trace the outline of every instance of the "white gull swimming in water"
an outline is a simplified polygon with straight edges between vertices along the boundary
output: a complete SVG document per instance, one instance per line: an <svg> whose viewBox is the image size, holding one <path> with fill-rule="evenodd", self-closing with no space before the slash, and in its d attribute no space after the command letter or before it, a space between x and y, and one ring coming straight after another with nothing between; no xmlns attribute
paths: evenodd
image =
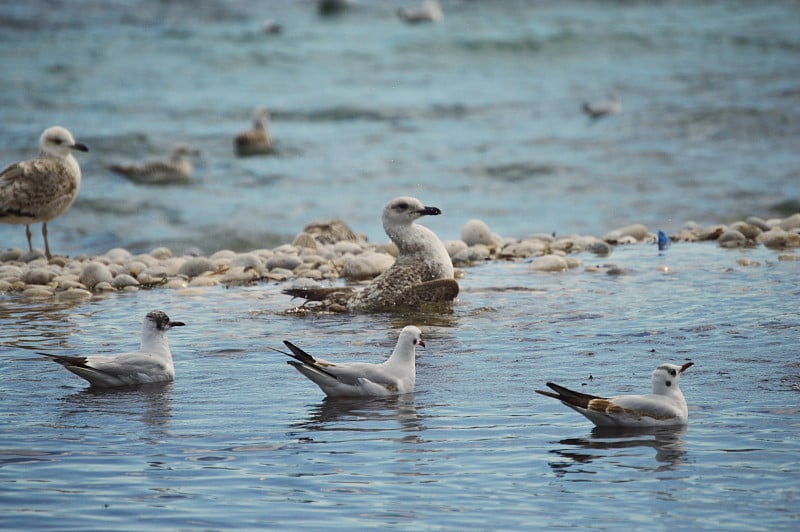
<svg viewBox="0 0 800 532"><path fill-rule="evenodd" d="M443 17L443 12L440 3L436 0L425 0L421 5L415 8L400 8L397 12L398 17L405 22L413 24L424 22L439 22Z"/></svg>
<svg viewBox="0 0 800 532"><path fill-rule="evenodd" d="M40 154L38 158L12 164L0 172L0 222L12 224L25 224L29 250L32 251L30 224L41 222L46 258L51 258L47 232L47 222L65 213L70 207L78 195L81 181L81 171L78 163L71 152L75 150L87 152L87 147L83 144L76 142L68 130L59 126L47 128L41 135L39 141Z"/></svg>
<svg viewBox="0 0 800 532"><path fill-rule="evenodd" d="M236 135L234 139L234 147L235 151L238 156L247 156L268 154L272 152L272 141L267 126L269 119L269 113L265 107L258 107L253 110L252 117L252 121L253 127Z"/></svg>
<svg viewBox="0 0 800 532"><path fill-rule="evenodd" d="M622 111L622 106L616 93L612 93L607 101L591 103L585 101L582 105L583 112L593 119L601 118L609 115L618 114Z"/></svg>
<svg viewBox="0 0 800 532"><path fill-rule="evenodd" d="M87 381L94 387L103 388L173 381L175 374L172 357L167 338L167 332L173 327L186 325L182 322L172 321L163 311L151 311L145 317L141 332L141 344L138 351L114 355L100 355L78 356L56 355L41 353Z"/></svg>
<svg viewBox="0 0 800 532"><path fill-rule="evenodd" d="M688 421L688 409L686 401L679 387L680 376L694 363L688 362L682 365L663 363L652 372L652 393L644 395L622 395L609 398L604 398L573 391L550 382L546 383L554 392L535 390L539 394L558 399L567 406L579 412L599 427L625 427L629 428L686 425Z"/></svg>
<svg viewBox="0 0 800 532"><path fill-rule="evenodd" d="M109 168L135 182L143 184L176 184L189 182L193 173L192 158L199 155L199 151L184 143L178 143L173 146L169 160L165 161L158 160L135 164L113 164Z"/></svg>
<svg viewBox="0 0 800 532"><path fill-rule="evenodd" d="M288 341L283 341L292 353L280 352L295 359L286 361L309 379L318 385L328 397L375 397L414 392L416 372L415 367L416 354L415 350L417 346L426 347L419 328L410 324L402 330L391 356L384 363L377 364L362 362L336 363L313 357L300 348Z"/></svg>
<svg viewBox="0 0 800 532"><path fill-rule="evenodd" d="M426 206L417 198L402 196L389 201L383 209L382 222L386 233L400 252L393 265L362 289L350 287L316 288L287 288L283 293L320 303L310 309L345 312L377 312L413 309L426 304L449 304L458 295L459 287L455 280L452 262L446 249L436 234L427 228L414 222L422 216L441 214L441 210L435 207Z"/></svg>

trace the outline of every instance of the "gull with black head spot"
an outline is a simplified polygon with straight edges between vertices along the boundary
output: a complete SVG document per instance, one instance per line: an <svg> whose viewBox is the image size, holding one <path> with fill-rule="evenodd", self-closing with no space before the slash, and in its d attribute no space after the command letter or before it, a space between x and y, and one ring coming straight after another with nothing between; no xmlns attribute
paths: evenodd
<svg viewBox="0 0 800 532"><path fill-rule="evenodd" d="M88 381L92 387L106 388L174 381L175 372L172 357L167 338L167 332L173 327L186 325L182 322L171 320L164 312L156 310L148 313L144 320L141 333L141 344L138 351L114 355L100 355L74 356L39 353L50 358L70 371Z"/></svg>
<svg viewBox="0 0 800 532"><path fill-rule="evenodd" d="M623 395L605 398L573 391L550 382L545 384L555 392L536 390L537 393L560 400L564 404L583 415L599 427L620 427L631 428L687 425L688 419L688 409L686 401L679 387L680 377L694 362L688 362L682 365L678 365L666 363L659 366L652 372L652 393L644 395Z"/></svg>
<svg viewBox="0 0 800 532"><path fill-rule="evenodd" d="M45 248L45 255L49 260L51 256L47 234L47 222L65 213L71 206L77 197L81 182L81 171L79 165L72 152L77 151L87 152L88 148L83 144L76 141L68 130L59 126L47 128L41 135L39 141L40 154L38 158L12 164L0 172L0 222L11 224L25 224L29 251L32 251L30 224L42 222L42 232Z"/></svg>
<svg viewBox="0 0 800 532"><path fill-rule="evenodd" d="M452 303L459 291L450 257L442 242L433 231L414 222L423 216L442 214L439 208L424 205L419 199L402 195L390 201L383 208L382 221L385 232L398 249L399 253L393 265L362 289L350 287L315 288L293 288L282 291L289 295L320 303L312 308L318 310L353 312L381 312L407 310L430 304L436 305Z"/></svg>
<svg viewBox="0 0 800 532"><path fill-rule="evenodd" d="M415 363L417 346L425 347L420 329L410 324L402 330L391 356L384 363L377 364L362 362L336 363L313 357L309 354L289 341L283 341L292 353L275 350L295 359L287 362L318 386L328 397L377 397L414 392L416 374Z"/></svg>

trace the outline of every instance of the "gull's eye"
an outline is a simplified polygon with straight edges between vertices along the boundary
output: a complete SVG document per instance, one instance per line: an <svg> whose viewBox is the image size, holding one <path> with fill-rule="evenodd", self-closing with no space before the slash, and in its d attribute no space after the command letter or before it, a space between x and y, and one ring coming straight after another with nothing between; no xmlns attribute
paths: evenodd
<svg viewBox="0 0 800 532"><path fill-rule="evenodd" d="M61 145L63 142L63 140L62 139L58 137L53 137L55 138L51 138L51 142L52 142L57 145Z"/></svg>
<svg viewBox="0 0 800 532"><path fill-rule="evenodd" d="M415 338L413 341L413 343L415 346L418 342L419 341Z"/></svg>
<svg viewBox="0 0 800 532"><path fill-rule="evenodd" d="M677 373L676 370L672 369L670 371L669 369L669 374L674 377L678 374Z"/></svg>
<svg viewBox="0 0 800 532"><path fill-rule="evenodd" d="M400 210L404 210L408 209L408 205L406 202L402 202L395 205L395 209Z"/></svg>

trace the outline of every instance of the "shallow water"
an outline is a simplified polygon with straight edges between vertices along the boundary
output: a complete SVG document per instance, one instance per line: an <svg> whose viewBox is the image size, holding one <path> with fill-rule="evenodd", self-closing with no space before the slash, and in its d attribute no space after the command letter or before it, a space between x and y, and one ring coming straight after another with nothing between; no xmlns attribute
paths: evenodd
<svg viewBox="0 0 800 532"><path fill-rule="evenodd" d="M722 250L715 243L676 244L660 257L652 244L619 247L607 258L579 255L586 265L616 263L632 271L622 277L577 270L555 275L530 273L526 262L491 262L468 268L452 314L286 316L290 303L276 284L183 291L160 289L105 295L75 304L31 301L0 293L0 528L79 530L327 528L465 529L696 529L787 530L797 528L798 475L798 265L765 248ZM66 126L92 150L78 155L85 175L80 196L70 212L49 225L53 251L70 255L101 253L117 245L138 253L156 247L251 250L287 242L310 220L337 216L378 243L385 240L378 218L382 204L397 194L412 194L445 212L424 222L445 239L457 238L464 221L479 217L504 237L551 231L599 235L632 221L671 231L692 218L703 224L800 211L797 2L541 3L509 2L446 2L443 24L411 28L398 24L389 5L363 5L332 21L317 18L311 2L71 2L51 12L48 1L0 4L0 60L6 73L0 81L0 165L30 157L41 130L55 122ZM409 397L363 402L332 402L270 350L286 338L323 357L380 361L390 352L402 325L420 324L429 346L418 352L417 391ZM680 383L691 408L686 431L602 434L566 406L533 393L548 380L600 395L648 391L650 371L661 362L695 361ZM136 348L142 316L156 307L189 325L170 334L178 378L173 384L101 393L34 353L107 353ZM189 140L203 151L192 186L151 188L133 185L105 170L110 162L162 156L177 140ZM259 103L271 108L278 155L236 160L230 142ZM577 111L582 100L601 99L616 88L625 106L622 115L591 123ZM26 245L22 227L0 225L0 248ZM284 34L264 37L258 27L269 16L285 24Z"/></svg>
<svg viewBox="0 0 800 532"><path fill-rule="evenodd" d="M103 298L68 309L4 299L1 330L7 353L0 361L3 375L0 456L4 528L139 529L145 526L188 529L295 528L371 528L460 529L469 526L510 529L538 527L771 530L792 528L798 517L796 464L800 374L796 361L798 264L763 248L731 251L709 244L676 244L662 257L651 244L618 248L607 260L633 270L622 277L576 270L565 274L534 274L522 263L494 262L468 269L459 301L449 315L284 316L288 304L276 285L207 289L199 293L160 289ZM290 338L314 355L380 361L391 351L398 329L409 322L422 324L428 348L418 351L417 392L407 397L369 401L327 401L318 389L268 349ZM650 371L661 362L695 361L680 383L691 408L688 430L603 433L559 403L532 393L548 379L598 395L648 391ZM107 352L136 347L140 318L151 308L161 308L190 325L170 334L178 374L173 384L109 392L88 391L82 381L32 352ZM742 268L736 261L743 256L761 265ZM581 255L588 266L598 259Z"/></svg>

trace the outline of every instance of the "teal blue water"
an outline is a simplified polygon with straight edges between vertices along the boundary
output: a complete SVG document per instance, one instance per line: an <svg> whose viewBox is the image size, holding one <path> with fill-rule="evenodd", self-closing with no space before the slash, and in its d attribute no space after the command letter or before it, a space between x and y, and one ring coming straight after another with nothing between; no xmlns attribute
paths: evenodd
<svg viewBox="0 0 800 532"><path fill-rule="evenodd" d="M798 329L799 265L766 248L723 250L714 243L676 243L662 256L652 244L619 247L607 258L579 254L585 266L615 262L631 271L619 277L577 269L563 274L535 274L525 262L491 262L468 268L452 314L286 316L290 303L275 283L183 293L165 289L106 295L69 306L0 294L0 527L12 530L97 530L390 529L793 530L798 520ZM317 16L313 2L16 2L0 4L0 165L32 156L40 130L58 122L92 150L79 156L85 180L73 209L49 225L53 251L74 256L124 247L138 253L156 247L247 250L285 243L313 219L340 217L375 242L385 240L378 218L382 204L395 195L412 194L445 212L424 222L446 240L456 238L467 219L480 218L505 237L540 232L597 234L636 221L670 232L689 220L717 224L753 214L768 218L798 211L800 22L797 2L474 2L444 1L445 19L438 25L406 27L392 14L402 3L361 3L333 20ZM270 350L286 338L328 359L380 361L390 353L399 330L410 322L421 326L428 346L418 353L417 389L413 396L368 402L332 402ZM650 373L660 362L695 362L680 382L691 411L686 431L599 433L581 415L532 391L550 381L598 395L647 392ZM171 385L98 393L35 352L110 353L136 348L142 316L156 307L189 325L170 334L178 375ZM190 141L202 150L194 185L152 188L127 183L106 169L111 162L162 156L174 141ZM277 155L237 160L230 144L256 104L270 108ZM624 105L621 115L593 122L579 113L581 101L601 99L614 89ZM25 247L24 229L0 224L0 247ZM267 17L283 23L281 35L262 35L259 25Z"/></svg>

